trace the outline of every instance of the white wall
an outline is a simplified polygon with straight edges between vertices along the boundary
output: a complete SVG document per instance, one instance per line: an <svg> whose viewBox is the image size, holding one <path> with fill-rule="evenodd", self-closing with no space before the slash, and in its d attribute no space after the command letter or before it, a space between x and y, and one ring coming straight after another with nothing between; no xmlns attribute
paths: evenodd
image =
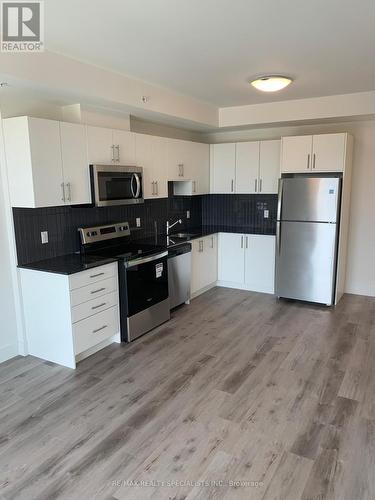
<svg viewBox="0 0 375 500"><path fill-rule="evenodd" d="M12 277L12 268L14 268L14 263L11 256L8 236L7 221L8 214L4 197L6 191L4 175L4 170L0 167L0 260L1 264L0 269L0 362L5 360L18 354L17 319L13 284Z"/></svg>
<svg viewBox="0 0 375 500"><path fill-rule="evenodd" d="M350 293L375 296L375 120L367 120L333 124L279 127L245 130L238 130L227 132L219 132L205 135L205 141L214 143L266 139L276 139L284 135L292 135L316 133L343 132L350 132L354 137L353 180L352 184L351 211L349 234L348 260L346 286L346 292Z"/></svg>

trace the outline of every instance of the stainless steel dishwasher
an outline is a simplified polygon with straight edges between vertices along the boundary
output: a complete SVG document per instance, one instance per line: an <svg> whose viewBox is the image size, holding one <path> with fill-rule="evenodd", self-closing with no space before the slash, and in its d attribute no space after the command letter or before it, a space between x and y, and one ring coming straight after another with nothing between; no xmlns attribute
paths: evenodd
<svg viewBox="0 0 375 500"><path fill-rule="evenodd" d="M188 303L190 300L191 265L191 243L184 243L168 249L168 281L170 304L170 308L172 309L184 303Z"/></svg>

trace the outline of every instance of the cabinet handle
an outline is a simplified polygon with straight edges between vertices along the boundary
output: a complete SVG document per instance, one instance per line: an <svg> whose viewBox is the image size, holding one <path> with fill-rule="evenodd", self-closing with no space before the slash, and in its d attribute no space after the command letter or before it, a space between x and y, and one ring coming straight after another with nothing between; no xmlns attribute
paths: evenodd
<svg viewBox="0 0 375 500"><path fill-rule="evenodd" d="M196 193L196 181L193 181L193 193Z"/></svg>
<svg viewBox="0 0 375 500"><path fill-rule="evenodd" d="M212 235L211 240L211 248L214 248L214 238Z"/></svg>
<svg viewBox="0 0 375 500"><path fill-rule="evenodd" d="M314 152L313 157L313 164L312 168L315 169L316 155Z"/></svg>
<svg viewBox="0 0 375 500"><path fill-rule="evenodd" d="M179 176L182 177L183 177L184 173L183 175L183 164L180 164L178 165L179 169Z"/></svg>
<svg viewBox="0 0 375 500"><path fill-rule="evenodd" d="M311 168L310 167L310 154L308 154L307 161L307 169Z"/></svg>
<svg viewBox="0 0 375 500"><path fill-rule="evenodd" d="M90 278L95 278L101 276L105 274L104 272L102 272L92 275L90 275Z"/></svg>
<svg viewBox="0 0 375 500"><path fill-rule="evenodd" d="M231 182L231 192L234 192L234 179L232 179Z"/></svg>
<svg viewBox="0 0 375 500"><path fill-rule="evenodd" d="M103 326L99 328L92 331L92 333L97 333L107 328L109 326L107 325L103 325Z"/></svg>
<svg viewBox="0 0 375 500"><path fill-rule="evenodd" d="M155 181L156 193L154 194L158 195L158 181Z"/></svg>
<svg viewBox="0 0 375 500"><path fill-rule="evenodd" d="M255 192L257 192L257 179L255 179Z"/></svg>
<svg viewBox="0 0 375 500"><path fill-rule="evenodd" d="M262 192L262 180L260 177L259 182L259 192Z"/></svg>
<svg viewBox="0 0 375 500"><path fill-rule="evenodd" d="M105 290L107 289L104 287L101 288L90 292L92 293L90 294L95 294Z"/></svg>
<svg viewBox="0 0 375 500"><path fill-rule="evenodd" d="M113 145L111 146L112 152L112 157L111 161L114 162L115 162L115 152L114 150L115 146Z"/></svg>
<svg viewBox="0 0 375 500"><path fill-rule="evenodd" d="M247 250L248 248L248 236L246 236L245 239L245 246Z"/></svg>
<svg viewBox="0 0 375 500"><path fill-rule="evenodd" d="M101 303L101 304L94 306L90 309L95 310L102 307L106 305L106 303Z"/></svg>
<svg viewBox="0 0 375 500"><path fill-rule="evenodd" d="M200 240L199 243L199 252L203 252L204 248L204 245L203 240Z"/></svg>
<svg viewBox="0 0 375 500"><path fill-rule="evenodd" d="M245 237L241 236L241 249L243 249L243 245L244 241L243 242L244 238Z"/></svg>
<svg viewBox="0 0 375 500"><path fill-rule="evenodd" d="M116 145L115 148L117 151L117 156L116 161L120 162L120 146L118 145Z"/></svg>
<svg viewBox="0 0 375 500"><path fill-rule="evenodd" d="M68 193L67 200L70 201L71 201L71 184L69 181L66 185L68 189Z"/></svg>
<svg viewBox="0 0 375 500"><path fill-rule="evenodd" d="M154 181L151 182L152 188L152 195L155 195L155 188L154 183L155 185Z"/></svg>
<svg viewBox="0 0 375 500"><path fill-rule="evenodd" d="M65 184L63 183L61 183L62 193L62 201L66 202L64 201L66 201L65 194Z"/></svg>

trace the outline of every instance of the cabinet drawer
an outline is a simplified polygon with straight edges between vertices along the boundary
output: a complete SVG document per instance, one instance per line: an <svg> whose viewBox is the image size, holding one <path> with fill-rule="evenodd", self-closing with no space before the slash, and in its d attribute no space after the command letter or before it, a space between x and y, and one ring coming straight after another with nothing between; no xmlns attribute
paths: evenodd
<svg viewBox="0 0 375 500"><path fill-rule="evenodd" d="M94 346L119 332L119 326L118 307L115 306L79 322L73 325L74 351L76 355Z"/></svg>
<svg viewBox="0 0 375 500"><path fill-rule="evenodd" d="M117 276L115 276L110 278L102 280L80 288L70 291L71 299L71 306L73 307L83 303L102 296L109 293L116 291L118 287L118 280Z"/></svg>
<svg viewBox="0 0 375 500"><path fill-rule="evenodd" d="M98 267L85 271L71 275L69 279L70 290L78 289L79 288L105 279L113 276L117 275L117 262Z"/></svg>
<svg viewBox="0 0 375 500"><path fill-rule="evenodd" d="M71 308L72 314L72 322L75 323L91 316L109 308L118 305L119 302L118 297L118 292L116 291L96 298L75 306Z"/></svg>

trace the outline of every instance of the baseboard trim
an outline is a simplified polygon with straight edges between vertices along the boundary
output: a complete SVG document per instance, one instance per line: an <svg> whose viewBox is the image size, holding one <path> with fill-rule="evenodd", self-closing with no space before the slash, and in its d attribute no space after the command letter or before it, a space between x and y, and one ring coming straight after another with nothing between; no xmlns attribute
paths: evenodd
<svg viewBox="0 0 375 500"><path fill-rule="evenodd" d="M213 288L216 286L217 286L217 282L214 282L209 285L191 294L191 299L193 299L204 293Z"/></svg>
<svg viewBox="0 0 375 500"><path fill-rule="evenodd" d="M18 356L18 351L17 344L13 345L9 344L4 346L0 347L0 363L4 362L16 356Z"/></svg>
<svg viewBox="0 0 375 500"><path fill-rule="evenodd" d="M230 282L226 281L218 280L216 284L216 286L224 287L229 288L242 290L255 292L256 293L263 293L267 294L274 295L274 290L268 290L264 289L260 290L255 290L252 288L244 284L240 284L235 282Z"/></svg>

